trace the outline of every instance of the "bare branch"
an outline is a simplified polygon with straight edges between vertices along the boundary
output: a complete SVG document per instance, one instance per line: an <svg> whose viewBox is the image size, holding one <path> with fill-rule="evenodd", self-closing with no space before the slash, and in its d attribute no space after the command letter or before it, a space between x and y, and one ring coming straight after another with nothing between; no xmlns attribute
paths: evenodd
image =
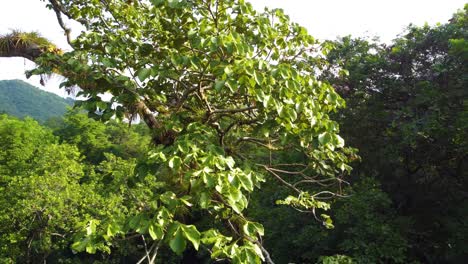
<svg viewBox="0 0 468 264"><path fill-rule="evenodd" d="M280 176L269 168L268 166L260 164L257 164L262 167L269 172L274 176L282 183L291 189L300 194L303 193L300 190L286 181Z"/></svg>
<svg viewBox="0 0 468 264"><path fill-rule="evenodd" d="M59 24L62 29L64 30L67 41L70 46L72 46L72 42L70 34L71 33L71 29L65 25L65 24L62 17L62 13L64 13L64 11L60 3L57 2L57 0L49 0L55 13Z"/></svg>
<svg viewBox="0 0 468 264"><path fill-rule="evenodd" d="M257 109L257 107L253 106L249 107L234 109L216 109L211 112L213 113L235 113L249 111L255 109Z"/></svg>
<svg viewBox="0 0 468 264"><path fill-rule="evenodd" d="M278 150L280 149L272 145L270 141L263 140L249 137L242 137L236 141L236 145L243 141L248 142L250 142L266 148L270 150Z"/></svg>
<svg viewBox="0 0 468 264"><path fill-rule="evenodd" d="M162 238L156 245L156 246L153 251L154 251L153 255L151 259L151 262L149 263L155 263L158 252L159 249L162 242Z"/></svg>
<svg viewBox="0 0 468 264"><path fill-rule="evenodd" d="M149 255L150 254L150 250L149 252L146 241L144 235L141 235L141 237L143 241L144 246L146 254L145 256L148 260L148 263L151 263L151 259Z"/></svg>
<svg viewBox="0 0 468 264"><path fill-rule="evenodd" d="M314 197L312 198L326 200L331 199L335 197L347 198L351 196L349 195L342 195L328 191L322 191L317 193L311 196ZM328 195L326 196L320 196L322 195Z"/></svg>
<svg viewBox="0 0 468 264"><path fill-rule="evenodd" d="M157 244L155 243L154 242L148 250L143 234L141 237L142 237L144 243L145 249L146 254L135 264L140 264L146 259L148 260L148 264L153 264L154 262L150 256L149 254L150 254L154 247L156 247ZM159 244L158 242L158 246L159 248Z"/></svg>

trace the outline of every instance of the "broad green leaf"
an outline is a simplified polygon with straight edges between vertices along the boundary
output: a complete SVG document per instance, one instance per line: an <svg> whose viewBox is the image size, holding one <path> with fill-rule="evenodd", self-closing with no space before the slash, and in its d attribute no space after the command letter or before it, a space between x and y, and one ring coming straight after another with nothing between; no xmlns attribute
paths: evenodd
<svg viewBox="0 0 468 264"><path fill-rule="evenodd" d="M129 226L131 229L135 229L138 228L139 225L142 218L142 216L143 215L139 214L138 215L131 217L129 221Z"/></svg>
<svg viewBox="0 0 468 264"><path fill-rule="evenodd" d="M199 203L201 208L206 209L207 209L211 202L211 199L208 193L204 192L203 191L200 195Z"/></svg>
<svg viewBox="0 0 468 264"><path fill-rule="evenodd" d="M173 237L170 241L169 244L171 249L178 255L182 254L186 247L186 241L184 238L181 228L178 228Z"/></svg>
<svg viewBox="0 0 468 264"><path fill-rule="evenodd" d="M86 232L88 236L91 235L96 232L96 228L99 223L99 221L95 220L90 220L86 229Z"/></svg>
<svg viewBox="0 0 468 264"><path fill-rule="evenodd" d="M344 147L345 143L344 139L338 135L335 135L336 141L337 143L336 144L338 148L340 148Z"/></svg>
<svg viewBox="0 0 468 264"><path fill-rule="evenodd" d="M226 158L225 161L229 168L229 169L233 169L235 164L235 162L233 158L229 156L229 157Z"/></svg>
<svg viewBox="0 0 468 264"><path fill-rule="evenodd" d="M217 80L215 83L215 87L214 85L215 90L220 91L224 86L226 82L223 80Z"/></svg>
<svg viewBox="0 0 468 264"><path fill-rule="evenodd" d="M200 242L201 233L197 230L195 226L191 225L185 226L187 225L181 225L181 227L186 238L190 241L191 241L195 249L198 250L198 249Z"/></svg>
<svg viewBox="0 0 468 264"><path fill-rule="evenodd" d="M265 235L264 234L264 229L262 225L258 223L252 222L247 221L243 226L243 230L246 235L255 237L257 234L261 236Z"/></svg>
<svg viewBox="0 0 468 264"><path fill-rule="evenodd" d="M74 251L78 252L82 252L85 251L89 242L89 238L85 238L85 239L74 242L71 247Z"/></svg>
<svg viewBox="0 0 468 264"><path fill-rule="evenodd" d="M164 234L163 229L159 224L153 223L149 226L149 227L148 231L150 235L153 240L159 240L163 238Z"/></svg>
<svg viewBox="0 0 468 264"><path fill-rule="evenodd" d="M169 160L168 165L170 168L174 169L178 169L182 163L182 161L180 157L174 156L176 157L173 157Z"/></svg>
<svg viewBox="0 0 468 264"><path fill-rule="evenodd" d="M121 232L122 232L121 227L120 225L114 222L113 222L109 224L107 230L107 235L110 237L112 237L117 234Z"/></svg>
<svg viewBox="0 0 468 264"><path fill-rule="evenodd" d="M89 243L86 247L86 252L90 254L95 254L97 250L97 249L96 245L90 244Z"/></svg>
<svg viewBox="0 0 468 264"><path fill-rule="evenodd" d="M149 68L142 68L136 72L136 74L138 78L141 82L145 81L151 74L151 69Z"/></svg>
<svg viewBox="0 0 468 264"><path fill-rule="evenodd" d="M173 209L172 210L176 208L176 207L179 203L179 200L178 200L176 195L173 193L169 191L168 191L161 195L159 199L167 206L167 208Z"/></svg>
<svg viewBox="0 0 468 264"><path fill-rule="evenodd" d="M323 132L325 133L321 133L318 137L318 141L319 139L320 144L325 145L329 143L330 143L330 142L332 138L329 132Z"/></svg>
<svg viewBox="0 0 468 264"><path fill-rule="evenodd" d="M251 173L247 174L243 173L240 173L238 176L239 181L240 181L242 186L248 191L253 191L254 187L254 184L252 180L252 175Z"/></svg>

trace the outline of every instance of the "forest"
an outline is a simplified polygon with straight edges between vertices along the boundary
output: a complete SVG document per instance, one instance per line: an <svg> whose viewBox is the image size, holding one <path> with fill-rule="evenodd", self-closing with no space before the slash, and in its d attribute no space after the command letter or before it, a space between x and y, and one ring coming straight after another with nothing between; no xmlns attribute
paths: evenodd
<svg viewBox="0 0 468 264"><path fill-rule="evenodd" d="M373 39L347 36L319 42L279 9L257 11L244 0L167 0L133 1L46 0L47 8L53 10L73 51L63 51L36 32L11 31L0 34L0 57L21 57L34 61L37 67L25 74L42 76L41 82L58 75L65 77L61 87L81 98L62 116L39 120L8 112L0 115L0 263L324 263L467 263L468 250L468 4L455 12L448 22L435 25L409 26L389 44ZM66 22L73 20L85 29L73 39Z"/></svg>
<svg viewBox="0 0 468 264"><path fill-rule="evenodd" d="M21 118L28 116L40 122L44 122L51 118L63 116L66 112L68 107L73 106L74 100L70 97L65 99L55 94L49 93L20 80L7 80L1 81L0 79L0 113L4 113Z"/></svg>

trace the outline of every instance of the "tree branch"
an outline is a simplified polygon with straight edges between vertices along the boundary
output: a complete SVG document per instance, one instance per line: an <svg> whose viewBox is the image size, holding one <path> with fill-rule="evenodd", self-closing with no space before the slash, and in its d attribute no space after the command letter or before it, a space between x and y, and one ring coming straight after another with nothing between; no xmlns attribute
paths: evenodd
<svg viewBox="0 0 468 264"><path fill-rule="evenodd" d="M269 168L268 166L260 164L257 164L262 167L269 172L274 176L282 183L291 189L300 194L302 193L299 189L294 186L286 181L280 176Z"/></svg>
<svg viewBox="0 0 468 264"><path fill-rule="evenodd" d="M70 34L71 33L71 29L65 25L65 24L62 17L62 13L65 13L60 3L57 2L57 0L49 0L49 1L51 4L52 8L56 14L57 20L61 28L64 30L67 41L67 43L71 46L72 46L72 42Z"/></svg>
<svg viewBox="0 0 468 264"><path fill-rule="evenodd" d="M248 107L236 109L216 109L211 112L213 113L234 113L243 112L255 109L258 109L254 106L250 106L252 107Z"/></svg>

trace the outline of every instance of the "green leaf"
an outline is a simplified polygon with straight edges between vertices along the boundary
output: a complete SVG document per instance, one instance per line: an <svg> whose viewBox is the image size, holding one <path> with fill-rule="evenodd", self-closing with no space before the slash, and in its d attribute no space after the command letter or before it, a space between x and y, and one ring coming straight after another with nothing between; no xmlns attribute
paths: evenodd
<svg viewBox="0 0 468 264"><path fill-rule="evenodd" d="M213 187L215 183L215 179L212 174L204 172L202 172L202 179L204 183L205 183L207 187Z"/></svg>
<svg viewBox="0 0 468 264"><path fill-rule="evenodd" d="M335 135L336 142L336 146L339 148L340 148L344 147L345 143L344 139L338 135Z"/></svg>
<svg viewBox="0 0 468 264"><path fill-rule="evenodd" d="M333 222L330 216L325 214L321 214L321 216L323 220L323 225L328 229L333 229L334 227Z"/></svg>
<svg viewBox="0 0 468 264"><path fill-rule="evenodd" d="M179 227L175 233L169 244L171 249L178 255L182 254L186 247L186 241L184 238L182 231Z"/></svg>
<svg viewBox="0 0 468 264"><path fill-rule="evenodd" d="M92 244L88 244L86 247L86 252L90 254L95 254L97 250L97 247L96 246Z"/></svg>
<svg viewBox="0 0 468 264"><path fill-rule="evenodd" d="M89 238L85 238L85 239L74 242L71 247L74 251L78 252L82 252L85 251L89 242Z"/></svg>
<svg viewBox="0 0 468 264"><path fill-rule="evenodd" d="M164 235L163 228L159 225L155 223L152 223L149 227L148 231L153 240L158 240L162 239Z"/></svg>
<svg viewBox="0 0 468 264"><path fill-rule="evenodd" d="M226 158L225 161L229 168L229 169L233 169L235 164L235 162L233 158L229 156L229 157Z"/></svg>
<svg viewBox="0 0 468 264"><path fill-rule="evenodd" d="M118 224L114 222L112 222L112 223L108 225L107 232L107 236L112 237L117 234L121 232L122 230L121 231L121 226Z"/></svg>
<svg viewBox="0 0 468 264"><path fill-rule="evenodd" d="M320 144L324 145L328 144L331 140L332 138L330 134L331 133L325 132L320 134L319 133L318 139L320 143Z"/></svg>
<svg viewBox="0 0 468 264"><path fill-rule="evenodd" d="M203 192L200 194L199 203L201 208L203 209L207 209L211 202L211 200L209 194L205 192Z"/></svg>
<svg viewBox="0 0 468 264"><path fill-rule="evenodd" d="M183 231L186 238L190 241L191 241L195 249L198 250L199 247L201 234L200 233L196 228L195 226L191 225L181 225L181 227Z"/></svg>
<svg viewBox="0 0 468 264"><path fill-rule="evenodd" d="M151 74L151 69L149 68L142 68L136 72L136 74L138 78L141 82L145 81Z"/></svg>
<svg viewBox="0 0 468 264"><path fill-rule="evenodd" d="M258 235L263 236L264 234L264 229L262 225L258 223L252 222L247 221L243 226L243 230L245 234L249 236L254 237L258 234Z"/></svg>
<svg viewBox="0 0 468 264"><path fill-rule="evenodd" d="M239 173L238 178L243 188L247 190L248 191L253 191L254 187L254 184L252 178L252 174Z"/></svg>
<svg viewBox="0 0 468 264"><path fill-rule="evenodd" d="M261 85L263 81L263 77L261 73L259 73L256 71L254 71L253 74L254 79L257 84L260 85Z"/></svg>
<svg viewBox="0 0 468 264"><path fill-rule="evenodd" d="M138 228L139 225L142 218L142 216L143 215L139 214L138 215L131 217L129 221L129 226L131 229L135 229Z"/></svg>
<svg viewBox="0 0 468 264"><path fill-rule="evenodd" d="M90 220L86 229L86 232L88 236L91 235L96 232L96 228L99 223L99 221L95 220Z"/></svg>
<svg viewBox="0 0 468 264"><path fill-rule="evenodd" d="M224 73L228 76L230 76L233 72L231 68L232 67L225 67L224 69Z"/></svg>
<svg viewBox="0 0 468 264"><path fill-rule="evenodd" d="M214 87L216 91L220 91L224 86L226 82L227 81L222 80L218 80L215 82L215 86Z"/></svg>
<svg viewBox="0 0 468 264"><path fill-rule="evenodd" d="M173 157L169 160L168 165L170 168L174 169L178 169L182 163L182 161L180 157L176 156L174 157Z"/></svg>
<svg viewBox="0 0 468 264"><path fill-rule="evenodd" d="M177 196L172 192L168 191L160 195L160 199L164 204L168 206L168 208L174 209L178 205L178 201Z"/></svg>

